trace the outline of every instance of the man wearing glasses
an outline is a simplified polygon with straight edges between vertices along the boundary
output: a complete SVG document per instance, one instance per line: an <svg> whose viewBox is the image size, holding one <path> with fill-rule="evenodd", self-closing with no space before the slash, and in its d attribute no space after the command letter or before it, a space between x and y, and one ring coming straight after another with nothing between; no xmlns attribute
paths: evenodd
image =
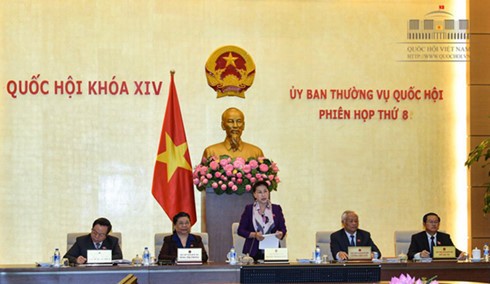
<svg viewBox="0 0 490 284"><path fill-rule="evenodd" d="M432 248L435 246L454 246L449 234L444 233L439 231L440 217L435 213L431 212L423 215L423 226L425 227L425 231L412 235L411 242L408 251L408 259L413 259L428 258L432 257ZM458 257L458 259L465 259L465 253L457 249L456 250L456 254Z"/></svg>
<svg viewBox="0 0 490 284"><path fill-rule="evenodd" d="M123 257L121 249L119 245L119 239L113 236L107 235L111 232L112 226L109 220L105 218L98 218L93 223L91 233L77 238L75 243L63 257L68 259L70 263L82 264L87 261L87 250L92 249L108 249L112 250L112 259L122 259Z"/></svg>

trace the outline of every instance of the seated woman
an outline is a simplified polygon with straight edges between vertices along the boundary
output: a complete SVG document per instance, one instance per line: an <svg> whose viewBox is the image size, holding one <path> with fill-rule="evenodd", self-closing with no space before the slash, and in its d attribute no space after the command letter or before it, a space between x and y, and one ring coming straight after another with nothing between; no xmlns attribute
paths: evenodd
<svg viewBox="0 0 490 284"><path fill-rule="evenodd" d="M238 229L238 234L246 239L243 248L243 254L249 254L256 261L260 259L264 259L264 251L259 249L259 242L264 239L264 234L274 234L279 240L283 239L287 231L283 214L282 209L280 205L272 204L269 199L269 193L268 184L263 181L258 181L252 187L252 191L255 201L253 204L246 205L241 217Z"/></svg>
<svg viewBox="0 0 490 284"><path fill-rule="evenodd" d="M190 233L191 226L190 217L189 213L183 212L178 212L173 218L173 234L168 236L164 237L164 242L158 257L159 260L170 261L175 261L177 257L177 248L202 248L202 261L207 262L208 258L207 253L204 247L201 237Z"/></svg>

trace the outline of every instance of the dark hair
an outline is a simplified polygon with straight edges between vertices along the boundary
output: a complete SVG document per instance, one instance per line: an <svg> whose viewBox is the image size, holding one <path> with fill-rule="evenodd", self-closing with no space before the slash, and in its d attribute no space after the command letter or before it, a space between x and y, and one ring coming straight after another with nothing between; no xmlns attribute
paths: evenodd
<svg viewBox="0 0 490 284"><path fill-rule="evenodd" d="M265 186L267 189L268 190L269 190L269 186L266 181L259 181L255 182L252 186L252 193L256 193L255 192L257 188L257 187L261 186Z"/></svg>
<svg viewBox="0 0 490 284"><path fill-rule="evenodd" d="M436 218L437 216L439 223L441 219L440 218L436 213L430 212L426 214L423 217L423 223L426 223L427 221L428 216L436 216Z"/></svg>
<svg viewBox="0 0 490 284"><path fill-rule="evenodd" d="M190 221L191 220L190 215L188 213L184 212L180 212L176 214L173 218L173 220L172 220L174 225L176 225L179 218L183 217L187 217Z"/></svg>
<svg viewBox="0 0 490 284"><path fill-rule="evenodd" d="M93 222L92 228L94 228L96 224L97 225L104 226L108 227L108 229L107 233L110 233L112 229L112 226L109 220L105 218L102 217L97 219Z"/></svg>

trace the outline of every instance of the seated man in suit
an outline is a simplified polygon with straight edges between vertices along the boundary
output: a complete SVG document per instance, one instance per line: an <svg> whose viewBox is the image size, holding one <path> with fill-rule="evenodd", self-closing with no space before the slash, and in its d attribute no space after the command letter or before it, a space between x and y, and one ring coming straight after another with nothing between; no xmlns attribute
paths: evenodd
<svg viewBox="0 0 490 284"><path fill-rule="evenodd" d="M349 210L342 213L341 220L343 228L331 234L330 238L331 244L330 243L332 255L337 260L344 260L348 259L348 246L371 246L372 256L374 255L373 252L378 252L378 258L381 257L381 252L372 240L369 232L359 229L359 219L357 213Z"/></svg>
<svg viewBox="0 0 490 284"><path fill-rule="evenodd" d="M432 257L432 246L454 246L449 234L438 232L439 228L440 221L440 217L435 213L431 212L423 215L423 225L425 228L425 230L419 233L412 235L410 245L408 251L408 259L419 258L427 258ZM456 254L458 257L458 259L465 259L466 257L465 253L457 249L456 250Z"/></svg>
<svg viewBox="0 0 490 284"><path fill-rule="evenodd" d="M108 235L112 228L112 226L109 220L105 218L98 218L93 223L91 233L77 238L75 243L63 257L68 259L70 263L82 264L87 261L87 250L92 249L108 249L112 250L112 259L122 259L123 257L118 238Z"/></svg>

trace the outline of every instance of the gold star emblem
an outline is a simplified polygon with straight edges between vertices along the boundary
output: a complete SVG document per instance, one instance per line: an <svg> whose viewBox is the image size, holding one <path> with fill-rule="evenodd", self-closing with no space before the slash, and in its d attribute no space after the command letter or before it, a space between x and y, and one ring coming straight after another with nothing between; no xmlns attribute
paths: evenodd
<svg viewBox="0 0 490 284"><path fill-rule="evenodd" d="M166 151L161 153L157 157L157 161L167 164L167 182L169 181L175 172L178 167L191 171L192 170L190 165L187 161L184 156L187 149L187 143L185 142L179 145L175 145L168 133L165 133L166 147Z"/></svg>
<svg viewBox="0 0 490 284"><path fill-rule="evenodd" d="M235 60L239 59L237 58L239 57L233 57L232 53L230 51L228 55L228 56L223 58L227 61L225 62L227 62L225 67L230 66L228 65L233 65L236 69Z"/></svg>

